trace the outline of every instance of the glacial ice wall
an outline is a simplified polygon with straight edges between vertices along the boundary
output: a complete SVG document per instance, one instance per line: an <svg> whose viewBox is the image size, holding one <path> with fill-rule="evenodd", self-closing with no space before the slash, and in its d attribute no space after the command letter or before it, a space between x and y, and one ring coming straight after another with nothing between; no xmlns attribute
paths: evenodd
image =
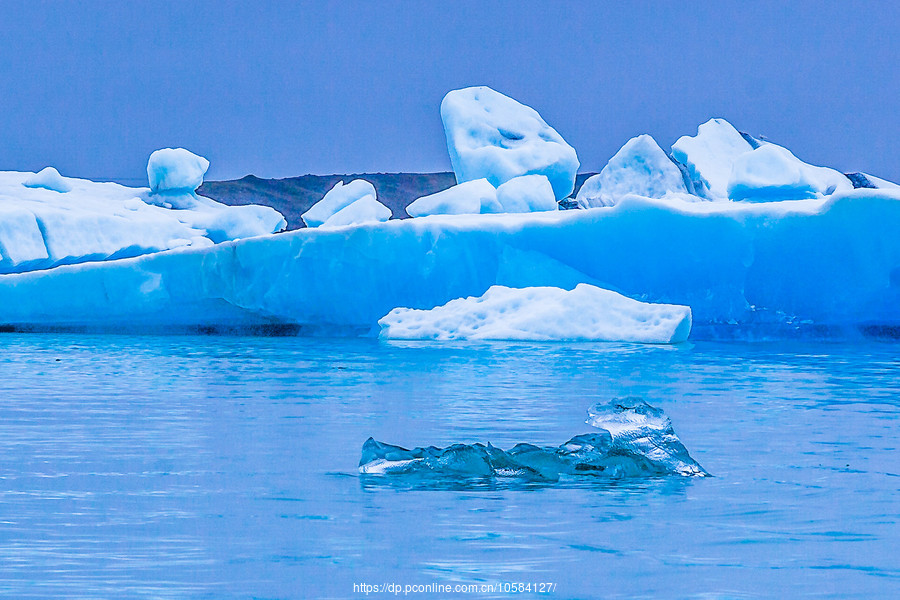
<svg viewBox="0 0 900 600"><path fill-rule="evenodd" d="M108 262L65 266L47 271L0 276L0 325L11 327L115 327L240 326L275 323L343 333L375 332L376 322L395 307L429 309L462 297L482 295L492 284L512 287L549 286L572 289L579 283L589 283L641 301L685 305L693 310L694 338L720 334L717 330L764 332L774 328L778 335L799 328L862 328L900 325L900 193L888 190L859 189L820 199L763 203L694 203L626 196L615 207L525 214L440 216L332 229L309 229L230 242L202 249L188 248Z"/></svg>

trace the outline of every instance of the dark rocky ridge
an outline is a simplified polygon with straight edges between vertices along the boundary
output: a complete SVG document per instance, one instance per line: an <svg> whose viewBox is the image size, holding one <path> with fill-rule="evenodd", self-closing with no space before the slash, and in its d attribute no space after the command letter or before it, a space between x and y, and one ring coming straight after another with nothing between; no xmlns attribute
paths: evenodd
<svg viewBox="0 0 900 600"><path fill-rule="evenodd" d="M310 175L281 179L262 179L250 174L238 180L222 181L207 181L196 191L200 194L228 205L260 204L273 207L284 215L288 224L288 230L303 228L304 224L300 216L317 202L339 181L347 183L353 179L362 178L372 183L376 189L378 200L390 208L394 218L408 218L404 208L419 197L434 193L450 187L456 183L453 172L436 173L387 173L336 175ZM595 173L586 173L577 175L574 195L586 179ZM566 208L572 205L564 201L561 206Z"/></svg>

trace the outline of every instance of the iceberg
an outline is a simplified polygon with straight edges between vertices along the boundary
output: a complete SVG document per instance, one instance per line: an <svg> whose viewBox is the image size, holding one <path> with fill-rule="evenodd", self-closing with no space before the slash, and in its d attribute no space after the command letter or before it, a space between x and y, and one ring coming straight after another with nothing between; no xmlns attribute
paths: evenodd
<svg viewBox="0 0 900 600"><path fill-rule="evenodd" d="M614 205L619 198L629 194L635 194L646 197L659 198L675 193L688 194L681 170L665 153L651 136L645 134L630 139L609 161L600 173L587 179L580 189L575 199L581 208L588 208Z"/></svg>
<svg viewBox="0 0 900 600"><path fill-rule="evenodd" d="M50 268L62 264L107 260L187 247L205 247L223 241L269 234L282 230L287 225L281 214L269 207L252 205L228 206L197 195L189 186L154 192L147 188L132 188L112 183L97 183L83 179L61 177L56 170L47 168L39 173L0 172L0 274ZM171 155L154 153L153 167L147 170L159 176L155 182L157 191L177 180L172 173L185 171L179 167L165 171L173 176L162 176Z"/></svg>
<svg viewBox="0 0 900 600"><path fill-rule="evenodd" d="M510 179L497 188L497 199L500 204L502 212L509 213L518 213L559 210L559 206L555 198L552 186L545 175L525 175Z"/></svg>
<svg viewBox="0 0 900 600"><path fill-rule="evenodd" d="M376 191L372 183L362 179L356 179L345 185L342 180L338 182L326 193L324 197L301 216L307 227L316 227L320 226L337 213L357 201L371 195L371 200L377 200Z"/></svg>
<svg viewBox="0 0 900 600"><path fill-rule="evenodd" d="M496 187L515 177L532 174L545 175L550 182L557 200L564 199L572 193L579 164L575 150L533 109L486 86L480 86L451 91L443 99L440 110L453 170L459 183L485 178Z"/></svg>
<svg viewBox="0 0 900 600"><path fill-rule="evenodd" d="M502 208L497 198L497 189L486 179L482 178L464 182L436 193L421 197L415 200L406 207L406 212L413 217L421 217L435 215L488 214L502 212Z"/></svg>
<svg viewBox="0 0 900 600"><path fill-rule="evenodd" d="M370 195L366 195L338 211L326 220L321 226L324 227L333 227L353 225L374 222L383 222L389 220L392 215L391 210L386 206L376 200L374 196Z"/></svg>
<svg viewBox="0 0 900 600"><path fill-rule="evenodd" d="M170 192L194 192L203 182L203 177L209 167L209 162L206 158L197 155L183 148L164 148L153 152L150 156L147 167L148 178L151 192L157 193Z"/></svg>
<svg viewBox="0 0 900 600"><path fill-rule="evenodd" d="M770 201L811 198L831 194L837 191L845 191L853 188L851 181L843 174L833 169L813 166L798 160L788 149L770 143L738 156L734 161L727 189L730 200Z"/></svg>
<svg viewBox="0 0 900 600"><path fill-rule="evenodd" d="M780 338L799 335L842 336L889 330L900 325L900 194L896 190L856 189L821 198L778 202L698 202L625 196L614 207L514 214L444 215L334 228L316 228L226 242L205 248L193 246L118 260L62 266L49 270L0 276L0 327L19 329L77 328L84 329L214 330L219 327L290 326L301 333L378 334L378 321L396 307L430 309L458 298L480 297L492 286L574 288L584 282L644 302L690 306L692 315L691 339ZM35 225L33 239L23 235L34 214L0 203L16 227L15 254L47 252ZM177 215L135 201L136 212L124 206L133 193L113 184L102 184L121 196L121 215L150 211L139 235L148 237L153 231L149 215ZM21 174L15 176L17 189L65 198L77 193L78 179L69 195L21 187ZM60 231L97 232L96 221L89 226L67 227ZM158 233L160 245L174 238L167 226Z"/></svg>
<svg viewBox="0 0 900 600"><path fill-rule="evenodd" d="M588 341L611 341L657 343L678 343L687 340L691 326L691 312L689 307L643 303L582 282L570 291L554 287L534 287L517 289L493 285L481 296L453 300L442 306L427 310L396 308L379 321L381 337L386 339L485 340Z"/></svg>
<svg viewBox="0 0 900 600"><path fill-rule="evenodd" d="M370 437L363 445L358 471L364 476L385 477L409 482L487 480L549 482L586 477L609 479L661 476L704 477L709 475L691 456L675 434L669 419L662 411L638 399L629 398L590 408L588 423L598 428L597 432L577 435L558 447L541 447L521 442L506 452L489 444L454 444L445 448L418 447L411 450L377 441Z"/></svg>
<svg viewBox="0 0 900 600"><path fill-rule="evenodd" d="M672 154L674 159L685 166L698 194L714 199L726 199L728 195L728 186L734 162L737 157L755 148L725 119L715 118L699 126L697 136L681 136L672 147Z"/></svg>
<svg viewBox="0 0 900 600"><path fill-rule="evenodd" d="M24 186L30 188L41 188L61 193L66 193L71 191L72 187L60 173L54 167L47 167L22 182Z"/></svg>

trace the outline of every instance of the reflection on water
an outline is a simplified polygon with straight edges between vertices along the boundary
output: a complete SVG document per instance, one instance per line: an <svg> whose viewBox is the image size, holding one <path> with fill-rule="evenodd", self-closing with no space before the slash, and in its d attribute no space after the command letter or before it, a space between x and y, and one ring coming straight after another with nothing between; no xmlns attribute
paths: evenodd
<svg viewBox="0 0 900 600"><path fill-rule="evenodd" d="M433 477L401 478L361 474L358 476L360 487L363 491L374 492L386 490L496 492L501 491L536 491L550 488L577 489L607 494L614 493L626 494L631 493L644 493L651 490L668 495L684 493L687 479L666 476L644 477L635 480L613 479L597 477L578 477L562 478L557 481L545 481L516 478L478 477L459 478Z"/></svg>
<svg viewBox="0 0 900 600"><path fill-rule="evenodd" d="M673 348L622 344L428 343L286 338L33 335L0 335L0 590L11 597L283 598L352 597L354 581L407 583L546 580L558 583L556 597L889 597L900 593L900 527L900 471L896 462L900 401L900 355L895 344L698 344ZM371 435L406 447L483 442L507 448L522 440L549 446L592 429L583 423L589 405L630 394L642 397L668 414L684 444L714 479L651 478L634 481L564 480L552 485L497 480L435 485L392 483L356 475L360 443Z"/></svg>

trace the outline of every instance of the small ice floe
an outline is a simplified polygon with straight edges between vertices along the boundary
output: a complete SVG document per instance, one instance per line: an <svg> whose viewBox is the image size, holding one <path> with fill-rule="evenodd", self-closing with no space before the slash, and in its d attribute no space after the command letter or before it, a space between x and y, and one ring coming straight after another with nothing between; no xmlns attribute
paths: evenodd
<svg viewBox="0 0 900 600"><path fill-rule="evenodd" d="M422 479L448 478L457 480L507 478L549 482L556 482L562 477L592 476L612 479L666 476L702 477L709 475L690 455L675 433L670 421L663 411L635 398L626 398L590 407L587 423L598 428L595 432L577 435L558 447L542 447L525 443L518 444L509 450L502 450L490 444L454 444L445 448L418 447L411 450L369 438L363 445L358 471L363 475L400 477L413 480Z"/></svg>
<svg viewBox="0 0 900 600"><path fill-rule="evenodd" d="M496 285L489 288L482 296L455 299L443 305L427 310L395 308L378 322L381 327L380 336L385 339L574 341L632 342L672 344L686 341L691 331L692 316L690 307L678 305L645 303L624 296L613 291L582 283L570 290L553 287L512 288Z"/></svg>

